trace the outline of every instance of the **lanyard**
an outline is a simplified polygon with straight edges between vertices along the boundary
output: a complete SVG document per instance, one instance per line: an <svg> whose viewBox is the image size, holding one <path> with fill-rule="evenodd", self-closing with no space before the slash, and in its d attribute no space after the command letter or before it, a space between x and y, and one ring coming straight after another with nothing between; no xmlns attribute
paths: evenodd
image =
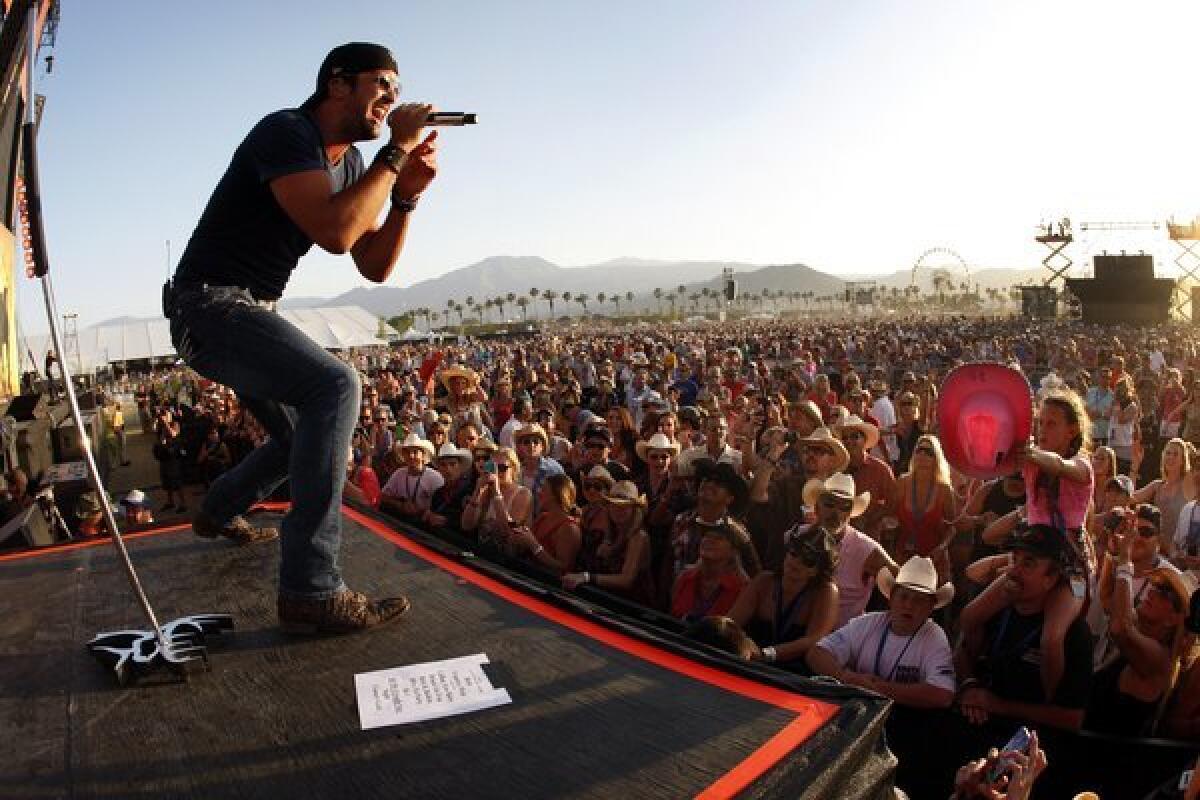
<svg viewBox="0 0 1200 800"><path fill-rule="evenodd" d="M420 490L421 485L426 468L424 466L418 475L415 484L410 483L411 475L406 472L405 478L406 482L406 490L408 494L408 502L415 503L416 498ZM407 489L411 485L411 490Z"/></svg>
<svg viewBox="0 0 1200 800"><path fill-rule="evenodd" d="M991 653L993 662L999 660L1002 656L1006 657L1023 651L1034 641L1035 637L1039 637L1043 624L1038 625L1024 636L1016 645L1002 652L1000 648L1013 613L1011 606L1005 609L998 634L992 642Z"/></svg>
<svg viewBox="0 0 1200 800"><path fill-rule="evenodd" d="M884 680L891 681L900 662L903 658L916 635L921 632L928 619L922 622L921 626L909 636L887 675L885 677L880 671L880 663L882 654L890 632L890 623L885 614L883 630L875 656L873 673Z"/></svg>
<svg viewBox="0 0 1200 800"><path fill-rule="evenodd" d="M723 587L718 579L715 589L708 596L704 596L700 594L701 584L701 580L699 574L696 579L696 586L693 599L692 607L687 617L690 620L699 620L706 616L721 594Z"/></svg>
<svg viewBox="0 0 1200 800"><path fill-rule="evenodd" d="M774 626L775 643L781 643L783 634L790 629L792 619L800 604L803 600L808 590L808 585L802 588L794 597L785 610L783 606L783 587L781 578L777 586L775 625Z"/></svg>

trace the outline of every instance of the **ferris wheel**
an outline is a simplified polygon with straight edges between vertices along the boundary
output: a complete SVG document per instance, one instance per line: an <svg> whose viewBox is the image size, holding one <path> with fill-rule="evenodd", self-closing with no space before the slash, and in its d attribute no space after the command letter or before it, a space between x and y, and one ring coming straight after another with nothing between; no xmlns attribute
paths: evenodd
<svg viewBox="0 0 1200 800"><path fill-rule="evenodd" d="M956 287L965 283L970 284L970 269L965 259L956 251L947 247L933 247L923 252L914 262L911 272L910 286L920 287L922 283L932 284L935 277L939 278L939 282L946 281Z"/></svg>

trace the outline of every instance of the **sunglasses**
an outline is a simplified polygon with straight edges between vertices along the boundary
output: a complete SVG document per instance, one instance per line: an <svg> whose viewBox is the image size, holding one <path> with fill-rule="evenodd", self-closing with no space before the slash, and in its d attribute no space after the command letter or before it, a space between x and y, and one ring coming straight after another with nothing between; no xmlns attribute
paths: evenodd
<svg viewBox="0 0 1200 800"><path fill-rule="evenodd" d="M583 487L588 490L601 491L607 491L609 484L603 481L590 480L590 481L583 481Z"/></svg>
<svg viewBox="0 0 1200 800"><path fill-rule="evenodd" d="M808 447L805 451L806 454L816 456L833 456L834 454L833 450L823 447Z"/></svg>
<svg viewBox="0 0 1200 800"><path fill-rule="evenodd" d="M825 496L820 499L820 505L826 508L835 508L840 511L845 512L851 512L853 508L853 501L848 499Z"/></svg>
<svg viewBox="0 0 1200 800"><path fill-rule="evenodd" d="M491 462L493 470L497 472L502 472L506 471L510 468L510 464L506 462Z"/></svg>
<svg viewBox="0 0 1200 800"><path fill-rule="evenodd" d="M1136 530L1139 536L1148 539L1158 536L1158 529L1152 525L1147 525L1138 525Z"/></svg>
<svg viewBox="0 0 1200 800"><path fill-rule="evenodd" d="M655 461L666 461L670 459L670 455L665 453L655 453L649 455L649 459Z"/></svg>
<svg viewBox="0 0 1200 800"><path fill-rule="evenodd" d="M384 75L377 75L373 77L372 82L379 88L392 93L395 97L399 95L402 87L398 79ZM347 77L353 77L359 75L360 73L349 71L342 68L335 68L332 72L332 76Z"/></svg>
<svg viewBox="0 0 1200 800"><path fill-rule="evenodd" d="M1174 610L1178 612L1183 610L1183 603L1182 599L1176 592L1172 586L1164 581L1160 580L1151 580L1149 583L1149 588L1154 591L1167 598Z"/></svg>
<svg viewBox="0 0 1200 800"><path fill-rule="evenodd" d="M597 443L593 442L585 445L586 450L602 451L603 450L608 449L608 445L604 443Z"/></svg>
<svg viewBox="0 0 1200 800"><path fill-rule="evenodd" d="M541 443L541 439L538 437L526 437L515 440L518 445L532 445Z"/></svg>
<svg viewBox="0 0 1200 800"><path fill-rule="evenodd" d="M472 459L476 462L483 462L487 461L489 457L486 455L475 455Z"/></svg>
<svg viewBox="0 0 1200 800"><path fill-rule="evenodd" d="M936 451L932 447L926 446L921 446L914 449L914 453L918 453L931 456L936 456Z"/></svg>
<svg viewBox="0 0 1200 800"><path fill-rule="evenodd" d="M845 431L843 434L843 439L849 440L864 439L865 441L865 434L860 431L854 430L849 431Z"/></svg>

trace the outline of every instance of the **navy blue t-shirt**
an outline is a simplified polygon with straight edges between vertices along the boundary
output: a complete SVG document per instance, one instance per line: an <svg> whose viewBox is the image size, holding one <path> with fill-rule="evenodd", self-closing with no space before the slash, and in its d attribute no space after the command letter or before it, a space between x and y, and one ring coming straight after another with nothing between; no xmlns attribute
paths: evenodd
<svg viewBox="0 0 1200 800"><path fill-rule="evenodd" d="M281 295L300 258L311 248L313 241L287 216L274 197L269 184L278 177L303 171L324 170L329 174L333 192L339 192L359 179L364 171L362 156L352 145L337 165L328 164L320 133L310 113L300 108L274 112L258 122L234 152L233 159L214 191L183 254L176 271L176 282L236 286L250 290L259 299L275 300Z"/></svg>

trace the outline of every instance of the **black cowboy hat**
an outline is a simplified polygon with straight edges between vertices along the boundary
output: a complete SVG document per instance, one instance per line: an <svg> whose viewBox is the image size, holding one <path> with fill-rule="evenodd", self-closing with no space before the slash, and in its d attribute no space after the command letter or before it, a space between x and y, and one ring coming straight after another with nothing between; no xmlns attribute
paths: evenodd
<svg viewBox="0 0 1200 800"><path fill-rule="evenodd" d="M730 513L740 514L749 500L749 486L732 465L724 462L714 463L710 461L695 461L695 477L700 481L711 481L726 489L733 495L733 500L730 506Z"/></svg>

